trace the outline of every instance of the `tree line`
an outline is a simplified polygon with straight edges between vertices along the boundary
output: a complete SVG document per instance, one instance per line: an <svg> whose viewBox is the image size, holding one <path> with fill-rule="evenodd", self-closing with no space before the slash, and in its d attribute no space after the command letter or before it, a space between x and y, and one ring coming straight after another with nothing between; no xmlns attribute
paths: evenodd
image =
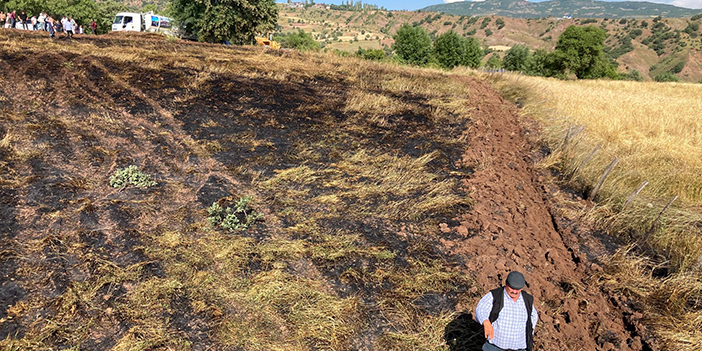
<svg viewBox="0 0 702 351"><path fill-rule="evenodd" d="M538 50L532 52L526 45L515 45L506 54L502 61L494 55L487 63L488 67L519 71L532 75L551 77L565 77L571 73L580 79L594 79L601 78L620 79L616 66L606 55L604 51L607 34L603 29L592 26L583 27L570 25L561 35L554 51ZM420 66L433 65L449 69L458 66L477 68L481 63L486 51L475 38L461 36L452 31L445 32L432 41L430 35L421 27L405 24L399 29L394 37L393 51L403 63Z"/></svg>

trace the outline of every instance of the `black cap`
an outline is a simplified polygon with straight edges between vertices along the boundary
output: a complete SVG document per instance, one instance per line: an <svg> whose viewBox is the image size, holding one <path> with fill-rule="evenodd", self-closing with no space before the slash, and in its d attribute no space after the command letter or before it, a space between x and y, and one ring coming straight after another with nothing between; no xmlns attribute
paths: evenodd
<svg viewBox="0 0 702 351"><path fill-rule="evenodd" d="M519 272L515 271L513 271L508 274L506 281L507 285L514 289L518 290L523 288L525 284L525 279L523 275Z"/></svg>

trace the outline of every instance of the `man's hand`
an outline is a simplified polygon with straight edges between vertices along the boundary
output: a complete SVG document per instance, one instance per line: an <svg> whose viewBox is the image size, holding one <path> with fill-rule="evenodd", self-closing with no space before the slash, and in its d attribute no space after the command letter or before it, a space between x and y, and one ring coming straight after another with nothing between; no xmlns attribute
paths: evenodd
<svg viewBox="0 0 702 351"><path fill-rule="evenodd" d="M493 340L494 338L494 330L492 325L490 321L489 320L485 320L483 323L484 331L485 338L489 340Z"/></svg>

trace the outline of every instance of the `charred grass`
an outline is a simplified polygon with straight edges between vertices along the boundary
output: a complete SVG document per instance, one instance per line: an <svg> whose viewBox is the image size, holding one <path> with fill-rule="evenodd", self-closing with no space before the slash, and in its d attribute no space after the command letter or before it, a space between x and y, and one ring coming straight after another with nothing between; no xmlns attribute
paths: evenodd
<svg viewBox="0 0 702 351"><path fill-rule="evenodd" d="M331 56L174 42L153 36L87 36L52 41L39 35L4 30L0 35L0 66L12 83L0 86L0 193L1 234L0 345L3 349L95 349L140 350L160 349L325 350L359 349L434 350L443 348L443 332L460 298L468 298L471 278L457 274L457 261L436 249L440 224L471 205L461 180L472 172L460 162L469 134L472 104L469 86L442 72L408 69ZM206 209L216 200L223 206L245 196L253 196L252 207L264 218L244 232L229 233L209 228ZM135 164L159 184L148 189L108 187L114 170Z"/></svg>

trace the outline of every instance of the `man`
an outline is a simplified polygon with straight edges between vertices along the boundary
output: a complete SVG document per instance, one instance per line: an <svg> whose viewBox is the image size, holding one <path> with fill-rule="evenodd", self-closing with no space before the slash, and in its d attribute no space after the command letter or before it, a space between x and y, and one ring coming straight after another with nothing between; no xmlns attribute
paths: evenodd
<svg viewBox="0 0 702 351"><path fill-rule="evenodd" d="M505 287L494 289L480 300L475 311L476 320L483 325L486 341L482 351L521 350L533 351L533 332L538 319L538 314L533 305L533 297L522 290L526 284L524 276L520 272L514 271L507 276Z"/></svg>
<svg viewBox="0 0 702 351"><path fill-rule="evenodd" d="M90 24L90 28L92 33L92 35L96 35L97 29L97 24L95 20L93 19L92 19Z"/></svg>
<svg viewBox="0 0 702 351"><path fill-rule="evenodd" d="M27 21L28 17L24 11L23 10L19 16L20 21L21 20L22 27L24 30L28 30L28 26Z"/></svg>
<svg viewBox="0 0 702 351"><path fill-rule="evenodd" d="M73 23L71 20L65 19L67 20L63 21L63 28L68 38L72 38L74 33L73 34L74 26L73 28Z"/></svg>

